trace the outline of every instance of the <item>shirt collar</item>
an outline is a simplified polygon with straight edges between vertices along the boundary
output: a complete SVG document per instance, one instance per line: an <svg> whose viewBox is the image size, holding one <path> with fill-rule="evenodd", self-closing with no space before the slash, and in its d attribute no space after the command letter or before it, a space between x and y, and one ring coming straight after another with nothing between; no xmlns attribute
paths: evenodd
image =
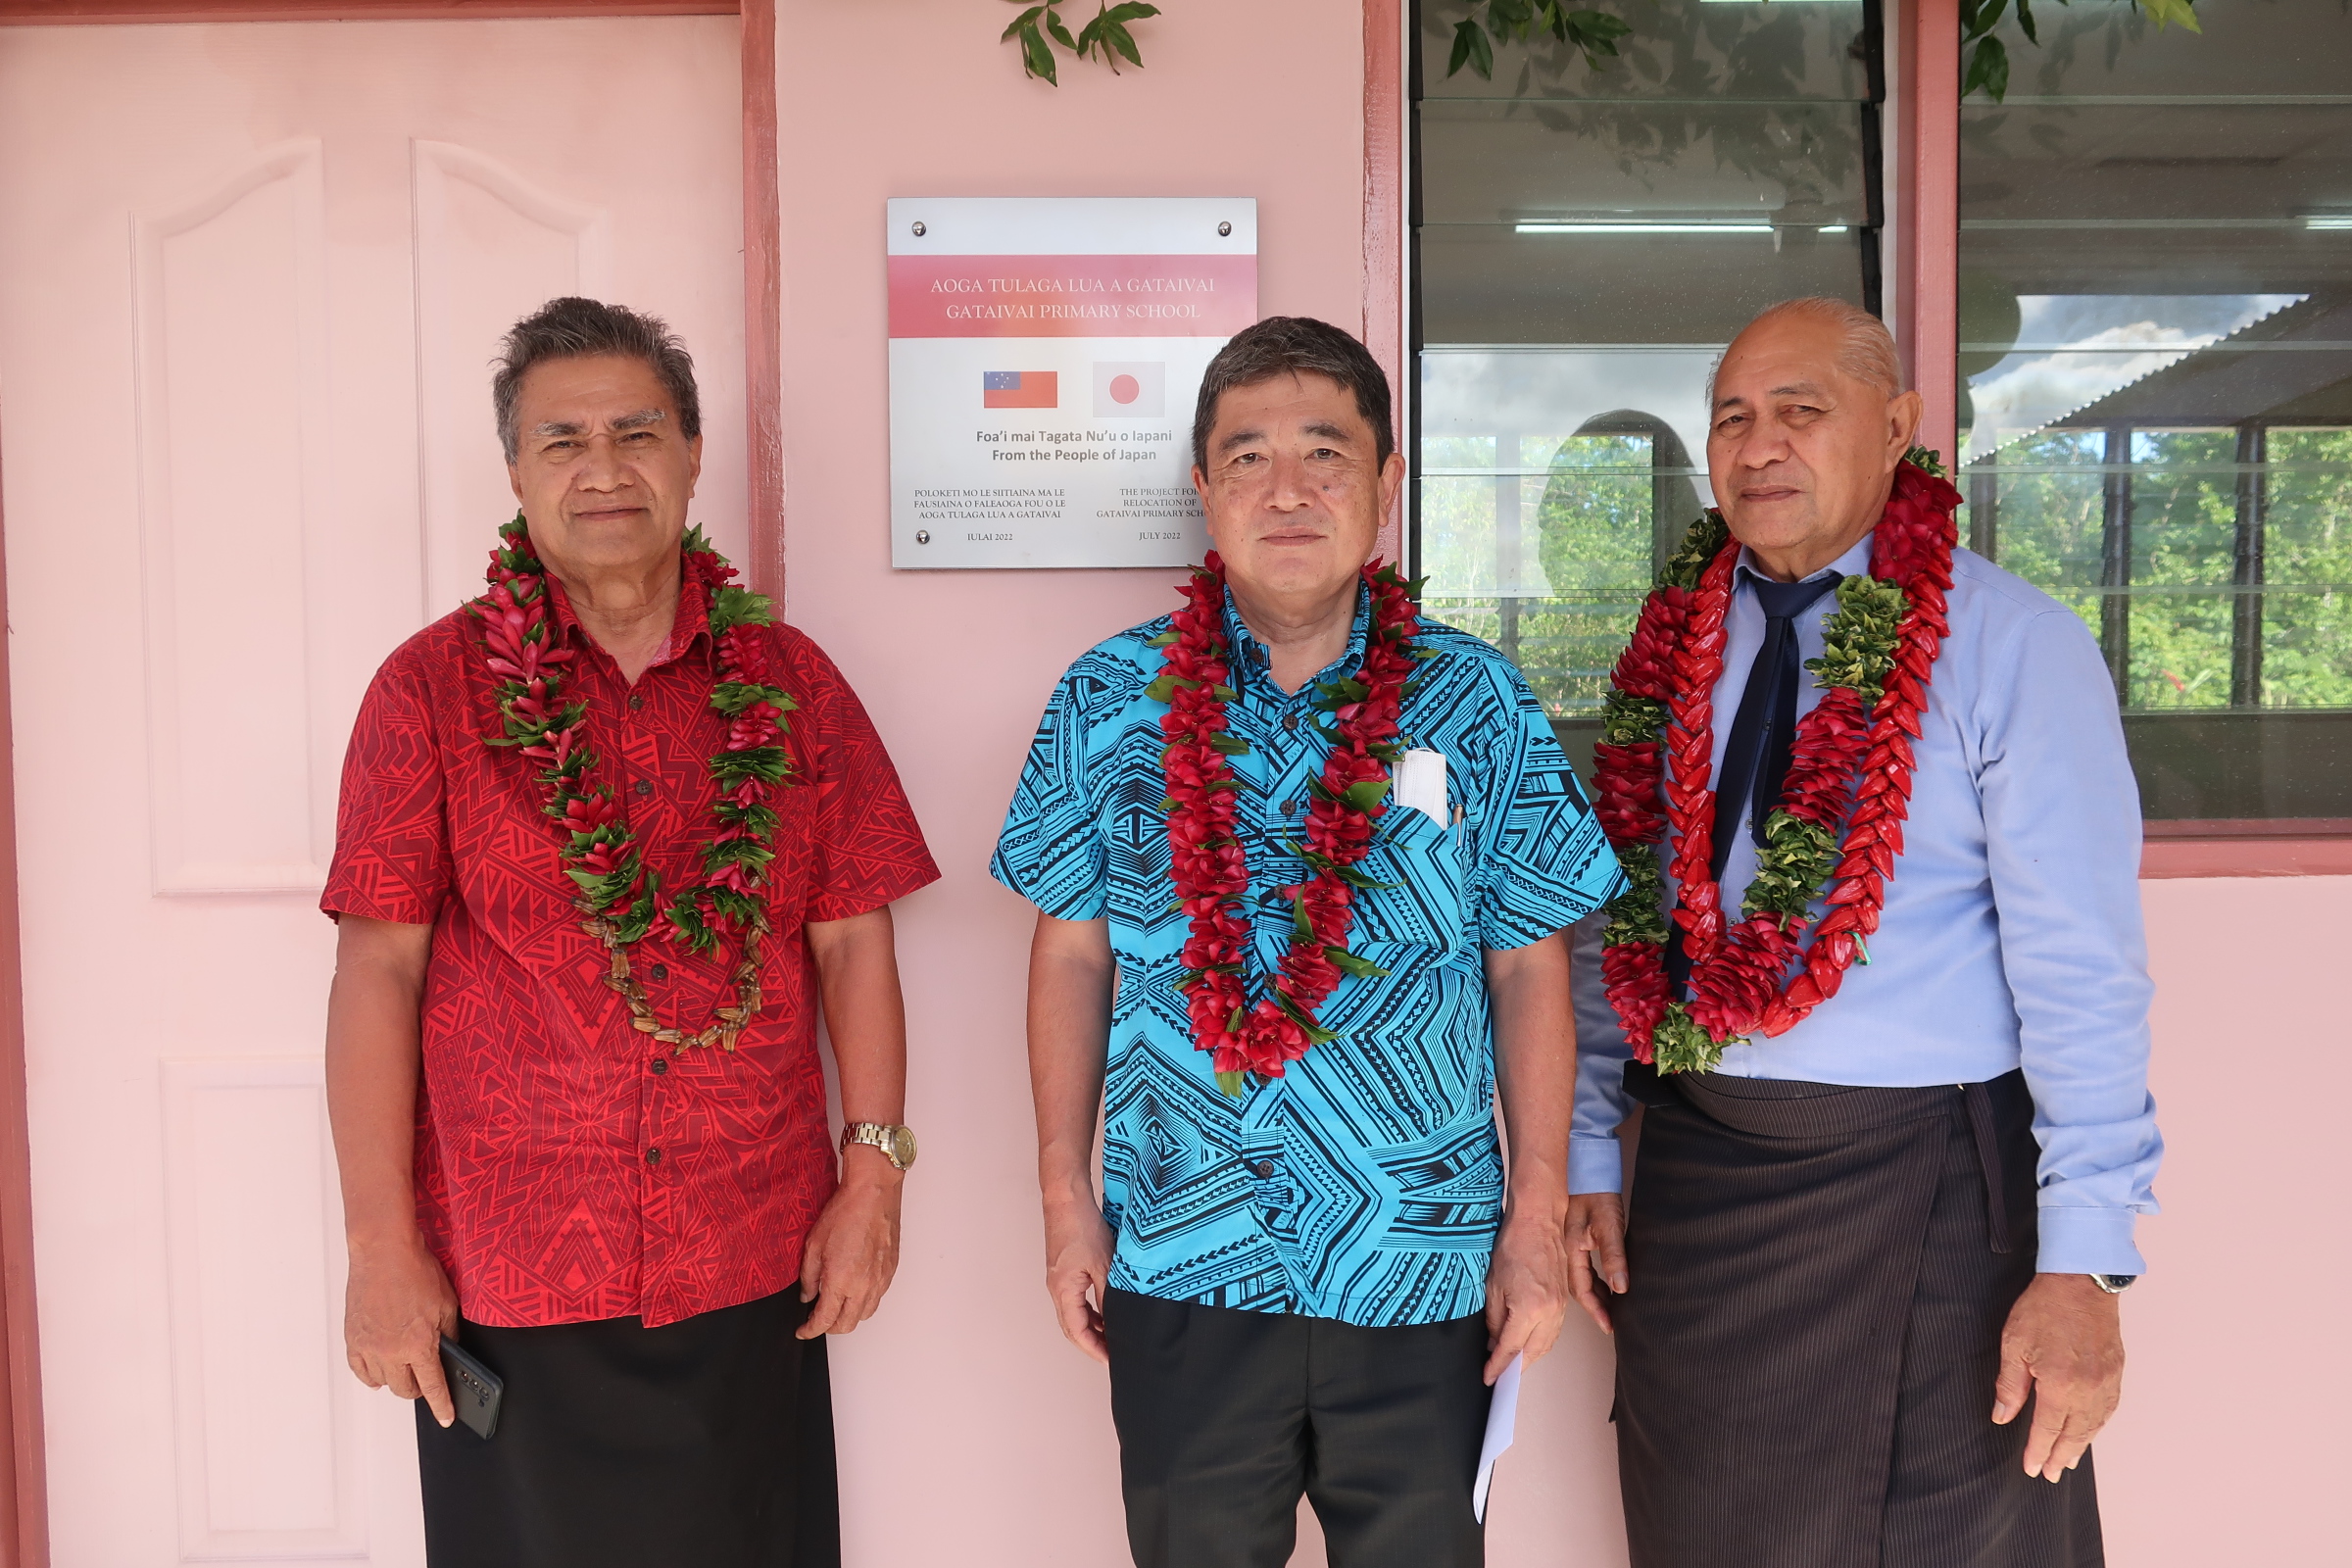
<svg viewBox="0 0 2352 1568"><path fill-rule="evenodd" d="M700 641L707 644L710 638L707 594L697 575L691 570L682 572L677 610L666 646L648 667L667 663L685 656ZM549 595L558 635L568 640L576 635L582 646L594 647L594 642L577 617L563 584L551 573L542 574Z"/></svg>
<svg viewBox="0 0 2352 1568"><path fill-rule="evenodd" d="M1875 526L1838 559L1801 580L1811 581L1834 573L1841 577L1868 574L1875 532ZM1758 580L1773 580L1761 568L1751 551L1742 546L1738 559L1735 574L1735 590Z"/></svg>
<svg viewBox="0 0 2352 1568"><path fill-rule="evenodd" d="M1235 656L1232 662L1237 691L1246 683L1267 675L1271 652L1249 629L1240 614L1229 586L1224 601L1224 629ZM1309 690L1336 668L1348 673L1362 666L1367 638L1371 606L1368 589L1359 582L1354 615L1348 645L1342 656L1300 690Z"/></svg>

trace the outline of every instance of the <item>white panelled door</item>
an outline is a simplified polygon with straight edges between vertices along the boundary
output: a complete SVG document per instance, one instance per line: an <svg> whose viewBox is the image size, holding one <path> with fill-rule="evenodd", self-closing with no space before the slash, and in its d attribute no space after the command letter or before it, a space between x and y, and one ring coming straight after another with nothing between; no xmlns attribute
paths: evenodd
<svg viewBox="0 0 2352 1568"><path fill-rule="evenodd" d="M490 417L487 363L505 326L549 296L581 291L659 312L686 335L702 378L708 460L695 514L739 560L745 551L739 65L735 18L257 24L0 29L0 503L5 509L35 1226L54 1559L63 1568L230 1562L420 1564L409 1406L361 1389L342 1365L340 1220L318 1069L332 927L317 912L345 736L368 675L398 641L476 589L495 528L514 511Z"/></svg>

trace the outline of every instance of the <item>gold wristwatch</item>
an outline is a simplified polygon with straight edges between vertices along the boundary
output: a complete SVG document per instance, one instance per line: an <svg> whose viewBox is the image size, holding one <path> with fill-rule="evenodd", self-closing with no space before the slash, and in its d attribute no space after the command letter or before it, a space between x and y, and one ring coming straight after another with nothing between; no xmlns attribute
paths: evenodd
<svg viewBox="0 0 2352 1568"><path fill-rule="evenodd" d="M917 1153L916 1140L910 1129L906 1126L865 1122L854 1122L845 1126L840 1147L845 1153L852 1145L864 1144L879 1149L899 1171L908 1170L915 1161Z"/></svg>

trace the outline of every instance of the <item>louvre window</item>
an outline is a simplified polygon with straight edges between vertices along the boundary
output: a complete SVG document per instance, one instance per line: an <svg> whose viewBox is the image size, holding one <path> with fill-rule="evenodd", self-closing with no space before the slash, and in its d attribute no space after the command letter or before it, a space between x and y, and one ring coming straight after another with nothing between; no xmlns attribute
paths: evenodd
<svg viewBox="0 0 2352 1568"><path fill-rule="evenodd" d="M1521 665L1580 762L1587 759L1606 679L1658 562L1710 498L1704 472L1705 376L1730 336L1762 306L1792 295L1831 295L1879 309L1881 43L1877 0L1645 0L1610 8L1634 28L1599 71L1549 38L1498 48L1491 80L1447 71L1459 3L1423 0L1417 16L1415 136L1416 545L1433 613L1493 641Z"/></svg>
<svg viewBox="0 0 2352 1568"><path fill-rule="evenodd" d="M2043 10L2041 48L2009 38L2015 68L2005 103L1974 96L1962 104L1960 416L1971 545L2073 606L2098 636L2120 697L2152 833L2195 831L2221 820L2341 829L2352 811L2352 17L2337 0L2200 0L2201 34L2157 30L2121 6Z"/></svg>

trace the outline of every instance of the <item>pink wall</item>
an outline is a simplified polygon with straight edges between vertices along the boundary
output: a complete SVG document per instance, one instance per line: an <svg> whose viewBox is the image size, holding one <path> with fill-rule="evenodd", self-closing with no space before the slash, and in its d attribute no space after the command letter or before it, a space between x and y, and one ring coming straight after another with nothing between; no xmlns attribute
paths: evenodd
<svg viewBox="0 0 2352 1568"><path fill-rule="evenodd" d="M897 758L946 879L901 907L913 1059L909 1116L925 1147L909 1200L904 1267L883 1314L836 1349L846 1521L852 1560L1103 1568L1126 1559L1104 1376L1061 1341L1045 1302L1021 1022L1029 907L986 878L985 864L1028 737L1054 678L1086 645L1173 604L1174 572L896 572L888 565L883 202L894 195L1250 195L1259 200L1263 308L1361 320L1361 22L1349 0L1195 0L1137 29L1149 69L1114 78L1100 66L1064 61L1059 88L1022 78L1011 51L993 42L1012 11L959 0L912 0L889 7L785 0L778 9L788 614L828 648L860 691Z"/></svg>
<svg viewBox="0 0 2352 1568"><path fill-rule="evenodd" d="M2344 1246L2344 1107L2352 1102L2352 1026L2326 995L2345 972L2344 942L2352 932L2352 877L2158 880L2142 883L2157 991L2154 1089L2169 1150L2157 1193L2166 1212L2140 1229L2152 1276L2125 1301L2130 1363L2125 1405L2098 1453L2110 1561L2120 1568L2202 1568L2222 1564L2315 1564L2345 1561L2340 1486L2352 1449L2343 1412L2352 1405L2352 1374L2339 1332L2352 1276Z"/></svg>
<svg viewBox="0 0 2352 1568"><path fill-rule="evenodd" d="M1260 201L1263 309L1361 320L1361 11L1348 0L1194 0L1141 30L1149 69L1120 77L1068 62L1058 90L1025 80L992 34L1010 16L957 0L912 0L888 8L784 0L778 12L789 611L848 670L896 755L947 878L901 908L914 1059L910 1114L926 1152L910 1190L904 1268L883 1315L835 1348L850 1560L1102 1568L1125 1560L1104 1378L1059 1340L1044 1300L1021 1037L1022 976L1031 911L987 879L984 864L1031 726L1055 675L1088 643L1168 606L1174 573L895 573L888 564L882 201L902 195L1250 194ZM2352 927L2352 879L2148 883L2160 998L2158 1090L2175 1152L2162 1191L2171 1210L2145 1232L2157 1277L2128 1303L2134 1361L2126 1410L2100 1454L2118 1568L2324 1559L2316 1500L2346 1455L2326 1412L2349 1396L2341 1357L2312 1353L2352 1276L2326 1238L2343 1227L2294 1200L2324 1186L2334 1107L2352 1097L2344 1025L2302 999L2331 937ZM1498 1478L1490 1540L1497 1568L1623 1563L1607 1408L1608 1352L1595 1334L1573 1326L1563 1348L1532 1376L1518 1445ZM2254 1299L2316 1315L2313 1331L2240 1325Z"/></svg>

